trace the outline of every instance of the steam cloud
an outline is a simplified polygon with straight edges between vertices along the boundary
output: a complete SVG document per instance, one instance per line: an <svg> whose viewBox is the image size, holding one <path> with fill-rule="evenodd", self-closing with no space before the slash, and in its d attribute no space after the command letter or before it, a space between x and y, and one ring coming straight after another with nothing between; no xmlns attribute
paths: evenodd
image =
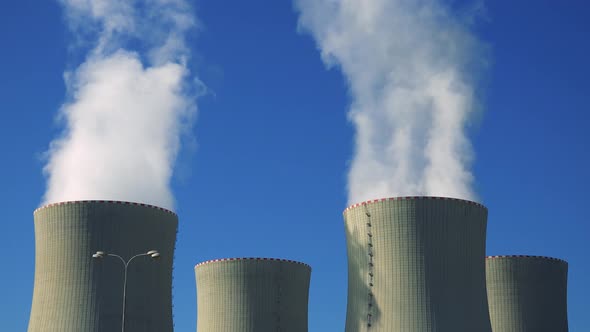
<svg viewBox="0 0 590 332"><path fill-rule="evenodd" d="M348 177L349 202L353 203L381 197L413 195L446 196L469 199L476 198L472 186L473 176L470 170L472 151L466 132L470 119L478 107L474 86L477 72L483 68L482 46L469 31L467 25L436 0L295 0L295 5L300 14L299 29L310 33L315 39L326 66L338 66L348 81L352 102L349 117L356 127L356 147Z"/></svg>
<svg viewBox="0 0 590 332"><path fill-rule="evenodd" d="M82 64L65 75L69 99L62 107L58 115L65 125L62 135L51 142L44 171L48 179L44 202L49 203L59 201L90 199L106 199L142 202L172 208L174 204L170 183L174 165L181 143L181 139L190 127L196 111L195 94L191 86L192 78L186 64L189 53L183 36L197 24L185 0L60 0L66 14L66 20L74 38L73 47L89 49Z"/></svg>

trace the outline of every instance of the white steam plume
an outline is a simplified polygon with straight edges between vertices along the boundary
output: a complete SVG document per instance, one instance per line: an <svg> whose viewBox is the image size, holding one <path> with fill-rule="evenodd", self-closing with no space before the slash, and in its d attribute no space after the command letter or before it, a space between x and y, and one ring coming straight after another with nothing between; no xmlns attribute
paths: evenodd
<svg viewBox="0 0 590 332"><path fill-rule="evenodd" d="M74 70L65 74L69 100L62 107L59 114L65 125L63 133L51 142L44 171L48 179L47 188L44 198L45 203L72 200L97 199L136 201L172 208L175 203L169 187L175 160L179 150L182 137L190 127L196 111L195 94L190 82L196 80L190 73L186 64L189 52L184 40L185 34L195 27L196 22L185 0L60 0L66 13L66 19L76 41L75 46L89 48L84 62Z"/></svg>
<svg viewBox="0 0 590 332"><path fill-rule="evenodd" d="M471 145L466 135L466 127L477 107L474 85L477 71L484 62L481 56L483 48L460 20L436 0L295 0L295 5L300 14L299 29L308 32L314 37L326 65L339 67L347 79L352 99L349 116L356 128L356 147L348 177L349 202L354 203L375 198L410 195L430 195L474 199L475 195L472 188L473 177L470 168L472 157Z"/></svg>

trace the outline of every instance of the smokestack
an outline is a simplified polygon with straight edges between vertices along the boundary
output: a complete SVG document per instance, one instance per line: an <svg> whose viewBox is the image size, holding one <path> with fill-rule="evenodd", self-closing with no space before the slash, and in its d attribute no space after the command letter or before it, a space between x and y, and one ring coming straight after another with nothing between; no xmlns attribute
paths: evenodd
<svg viewBox="0 0 590 332"><path fill-rule="evenodd" d="M208 261L198 264L195 268L197 291L197 332L212 332L216 331L231 332L308 332L308 298L311 269L310 265L290 260L266 258L231 258Z"/></svg>
<svg viewBox="0 0 590 332"><path fill-rule="evenodd" d="M469 201L448 198L430 197L398 197L364 202L349 207L344 212L348 257L348 300L345 332L372 331L395 332L421 332L425 331L448 332L491 332L485 285L485 241L487 217L487 209L482 205Z"/></svg>
<svg viewBox="0 0 590 332"><path fill-rule="evenodd" d="M146 257L138 257L130 263L127 275L125 332L173 332L171 293L172 267L178 220L174 213L158 207L135 203L112 201L74 201L51 204L34 211L36 250L34 289L28 332L58 331L63 332L117 331L121 330L123 296L124 266L116 257L106 257L98 261L92 259L92 254L98 251L120 255L125 261L135 255L154 249L160 251L160 257L156 262Z"/></svg>
<svg viewBox="0 0 590 332"><path fill-rule="evenodd" d="M487 290L491 322L494 331L525 332L539 331L568 332L567 307L567 281L568 265L566 261L554 258L537 256L489 256L486 260Z"/></svg>

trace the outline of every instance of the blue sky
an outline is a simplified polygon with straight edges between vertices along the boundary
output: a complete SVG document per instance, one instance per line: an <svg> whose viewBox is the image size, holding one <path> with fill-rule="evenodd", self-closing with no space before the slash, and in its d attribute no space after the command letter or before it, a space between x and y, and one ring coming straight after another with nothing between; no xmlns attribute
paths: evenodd
<svg viewBox="0 0 590 332"><path fill-rule="evenodd" d="M180 221L174 276L174 310L176 331L195 331L196 311L194 264L213 258L261 256L287 258L306 262L313 267L309 309L310 331L343 331L346 302L346 253L341 213L347 204L346 175L352 157L354 128L345 116L350 102L347 85L337 68L326 70L310 35L297 33L297 15L289 1L197 1L193 4L202 28L188 40L193 56L188 65L208 87L209 93L198 100L199 113L193 131L197 147L180 151L172 184ZM489 255L522 254L553 256L569 261L569 318L571 331L590 331L590 318L587 313L590 273L586 195L590 180L588 96L590 92L590 47L587 41L590 7L582 1L572 1L565 5L547 1L486 2L486 17L474 25L474 34L489 45L491 64L483 84L485 112L470 133L476 157L473 167L476 192L489 210L487 249ZM54 116L65 99L63 72L75 59L68 51L69 41L60 6L51 1L22 0L0 4L0 41L0 98L3 118L0 142L4 156L0 171L3 218L0 244L3 260L0 276L4 288L0 303L0 321L4 331L25 331L31 303L34 269L34 234L32 212L40 204L45 187L43 152L61 129Z"/></svg>

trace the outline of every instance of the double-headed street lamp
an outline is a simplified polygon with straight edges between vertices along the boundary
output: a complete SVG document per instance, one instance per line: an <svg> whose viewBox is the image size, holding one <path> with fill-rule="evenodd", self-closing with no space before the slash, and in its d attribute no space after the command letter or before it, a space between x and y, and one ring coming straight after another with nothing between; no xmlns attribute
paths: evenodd
<svg viewBox="0 0 590 332"><path fill-rule="evenodd" d="M160 253L156 250L151 250L147 252L135 255L126 261L120 256L116 254L108 253L102 251L98 251L92 255L92 258L99 260L101 260L107 256L115 257L119 259L123 263L124 267L124 280L123 297L122 318L122 322L121 331L124 332L125 326L125 317L126 295L127 272L130 262L134 259L138 257L145 256L149 256L151 259L156 260L160 257Z"/></svg>

